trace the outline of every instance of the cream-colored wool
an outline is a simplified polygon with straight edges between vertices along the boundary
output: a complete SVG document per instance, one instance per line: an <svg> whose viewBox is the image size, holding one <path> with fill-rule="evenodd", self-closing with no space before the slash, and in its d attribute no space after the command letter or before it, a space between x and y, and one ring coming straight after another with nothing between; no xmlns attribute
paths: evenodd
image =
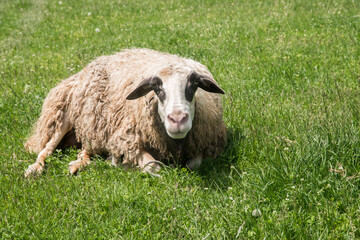
<svg viewBox="0 0 360 240"><path fill-rule="evenodd" d="M201 154L205 157L210 157L214 158L222 151L226 141L226 128L222 118L223 111L219 95L198 89L195 96L196 106L192 129L188 133L181 147L167 135L157 111L157 97L153 92L134 100L126 100L127 95L143 80L156 74L165 75L170 75L177 71L187 71L191 69L202 75L213 77L205 66L195 61L168 54L146 49L131 49L109 56L103 56L90 63L85 69L65 80L51 90L44 102L41 115L35 126L33 135L29 138L25 145L28 150L38 153L43 150L56 131L60 131L61 126L69 126L69 130L74 129L78 141L82 143L82 148L91 154L110 154L116 158L122 159L123 164L138 165L140 151L148 151L155 155L157 160L182 162L187 159L193 158Z"/></svg>

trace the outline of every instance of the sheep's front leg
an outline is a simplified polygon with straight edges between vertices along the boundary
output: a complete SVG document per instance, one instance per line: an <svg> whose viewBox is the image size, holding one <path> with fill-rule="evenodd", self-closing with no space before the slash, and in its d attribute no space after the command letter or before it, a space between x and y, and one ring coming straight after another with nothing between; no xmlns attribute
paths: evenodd
<svg viewBox="0 0 360 240"><path fill-rule="evenodd" d="M67 124L63 124L63 125L60 129L55 132L53 136L50 140L46 145L44 149L40 152L35 163L29 166L27 170L25 172L25 177L28 177L33 174L40 174L43 172L45 164L45 158L52 154L62 139L69 130L69 125Z"/></svg>
<svg viewBox="0 0 360 240"><path fill-rule="evenodd" d="M73 161L69 163L69 170L70 174L74 174L78 171L82 169L91 163L90 160L90 154L87 150L83 149L78 155L77 160Z"/></svg>
<svg viewBox="0 0 360 240"><path fill-rule="evenodd" d="M190 159L186 162L186 166L191 170L195 170L199 168L201 164L203 159L203 155L201 154L200 154L194 158Z"/></svg>
<svg viewBox="0 0 360 240"><path fill-rule="evenodd" d="M160 176L156 174L155 173L160 171L161 169L160 165L157 163L160 161L155 160L150 154L144 151L143 151L139 160L139 166L142 170L143 172L148 173L155 176Z"/></svg>

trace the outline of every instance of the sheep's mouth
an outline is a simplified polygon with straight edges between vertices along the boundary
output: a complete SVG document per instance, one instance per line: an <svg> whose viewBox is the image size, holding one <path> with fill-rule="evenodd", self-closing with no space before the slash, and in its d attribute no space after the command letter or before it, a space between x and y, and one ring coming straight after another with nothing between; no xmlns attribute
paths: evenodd
<svg viewBox="0 0 360 240"><path fill-rule="evenodd" d="M186 137L188 131L184 131L186 132L182 131L178 130L179 131L171 131L167 130L167 133L171 138L176 139L182 139Z"/></svg>
<svg viewBox="0 0 360 240"><path fill-rule="evenodd" d="M191 130L192 126L191 121L189 121L185 124L172 124L167 121L165 123L165 128L167 133L171 138L176 139L182 139L186 137L187 133Z"/></svg>

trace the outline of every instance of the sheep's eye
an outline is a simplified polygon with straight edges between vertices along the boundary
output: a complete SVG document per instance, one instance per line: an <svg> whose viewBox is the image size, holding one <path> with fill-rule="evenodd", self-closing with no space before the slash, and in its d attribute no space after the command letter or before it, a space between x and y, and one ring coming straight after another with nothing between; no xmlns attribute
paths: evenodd
<svg viewBox="0 0 360 240"><path fill-rule="evenodd" d="M166 95L163 89L159 88L155 89L155 92L161 102L164 102Z"/></svg>

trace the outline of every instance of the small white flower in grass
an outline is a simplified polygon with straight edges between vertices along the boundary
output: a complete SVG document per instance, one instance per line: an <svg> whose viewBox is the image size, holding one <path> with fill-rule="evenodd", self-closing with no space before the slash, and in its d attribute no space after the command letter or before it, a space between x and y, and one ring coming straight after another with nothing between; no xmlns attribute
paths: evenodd
<svg viewBox="0 0 360 240"><path fill-rule="evenodd" d="M30 85L25 85L24 89L24 93L27 93L30 87Z"/></svg>
<svg viewBox="0 0 360 240"><path fill-rule="evenodd" d="M204 190L208 190L210 188L205 187Z"/></svg>
<svg viewBox="0 0 360 240"><path fill-rule="evenodd" d="M297 187L295 186L291 186L292 189L295 189Z"/></svg>
<svg viewBox="0 0 360 240"><path fill-rule="evenodd" d="M228 190L232 190L233 188L232 187L228 187Z"/></svg>
<svg viewBox="0 0 360 240"><path fill-rule="evenodd" d="M61 1L59 1L58 4L61 5L64 3Z"/></svg>
<svg viewBox="0 0 360 240"><path fill-rule="evenodd" d="M261 211L259 210L261 209L256 209L252 211L252 216L255 217L261 217L262 215Z"/></svg>
<svg viewBox="0 0 360 240"><path fill-rule="evenodd" d="M228 198L233 201L233 198L231 197Z"/></svg>
<svg viewBox="0 0 360 240"><path fill-rule="evenodd" d="M100 30L101 29L97 28L96 27L95 32L99 33L97 32L100 32Z"/></svg>
<svg viewBox="0 0 360 240"><path fill-rule="evenodd" d="M91 12L88 12L87 15L90 16L91 16Z"/></svg>

